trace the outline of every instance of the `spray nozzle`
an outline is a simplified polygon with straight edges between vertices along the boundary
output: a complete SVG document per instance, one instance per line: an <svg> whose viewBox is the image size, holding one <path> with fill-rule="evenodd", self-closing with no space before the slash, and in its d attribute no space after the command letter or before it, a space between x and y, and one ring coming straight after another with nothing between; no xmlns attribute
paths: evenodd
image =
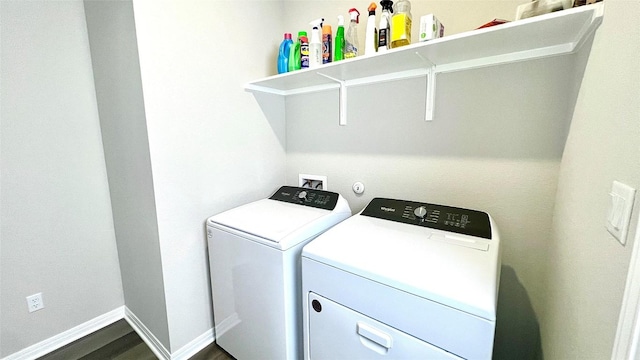
<svg viewBox="0 0 640 360"><path fill-rule="evenodd" d="M309 23L313 28L318 28L318 29L322 28L323 22L324 22L324 18L319 18L315 20L314 20Z"/></svg>
<svg viewBox="0 0 640 360"><path fill-rule="evenodd" d="M359 23L359 17L360 13L359 12L356 8L353 8L349 10L349 13L351 17L352 22L354 19L357 23Z"/></svg>
<svg viewBox="0 0 640 360"><path fill-rule="evenodd" d="M338 26L343 26L344 24L344 17L342 15L338 15L337 17L338 21Z"/></svg>
<svg viewBox="0 0 640 360"><path fill-rule="evenodd" d="M379 2L381 3L382 9L385 10L385 9L393 13L393 7L392 9L393 1L389 0L383 0Z"/></svg>

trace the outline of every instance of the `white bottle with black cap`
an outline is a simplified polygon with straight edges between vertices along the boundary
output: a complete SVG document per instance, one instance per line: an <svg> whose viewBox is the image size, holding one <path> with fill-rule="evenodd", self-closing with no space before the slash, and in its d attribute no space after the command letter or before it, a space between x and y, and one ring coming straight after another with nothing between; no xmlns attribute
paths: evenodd
<svg viewBox="0 0 640 360"><path fill-rule="evenodd" d="M382 7L382 11L379 26L378 48L378 52L382 52L388 50L390 47L391 29L390 22L393 11L392 6L394 1L388 0L381 0L380 3Z"/></svg>

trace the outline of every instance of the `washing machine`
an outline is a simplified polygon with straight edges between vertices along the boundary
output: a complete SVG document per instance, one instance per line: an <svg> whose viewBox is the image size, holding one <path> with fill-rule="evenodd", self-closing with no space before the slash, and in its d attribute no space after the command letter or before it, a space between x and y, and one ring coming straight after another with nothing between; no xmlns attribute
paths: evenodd
<svg viewBox="0 0 640 360"><path fill-rule="evenodd" d="M332 228L304 247L302 253L304 358L309 359L491 359L496 321L497 298L500 272L500 241L497 228L491 217L485 212L440 205L376 197L359 213Z"/></svg>
<svg viewBox="0 0 640 360"><path fill-rule="evenodd" d="M303 246L329 228L351 216L351 211L346 200L337 193L320 190L283 186L269 198L250 203L207 218L207 231L216 343L237 359L297 359L302 357L302 320L300 255Z"/></svg>

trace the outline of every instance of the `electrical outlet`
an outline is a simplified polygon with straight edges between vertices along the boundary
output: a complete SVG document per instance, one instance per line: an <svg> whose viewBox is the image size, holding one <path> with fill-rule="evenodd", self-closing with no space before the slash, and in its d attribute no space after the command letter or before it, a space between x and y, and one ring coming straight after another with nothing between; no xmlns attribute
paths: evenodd
<svg viewBox="0 0 640 360"><path fill-rule="evenodd" d="M327 176L317 175L299 174L299 187L316 189L321 190L328 190L327 180Z"/></svg>
<svg viewBox="0 0 640 360"><path fill-rule="evenodd" d="M32 312L43 309L44 305L42 297L42 293L39 293L26 297L29 312Z"/></svg>

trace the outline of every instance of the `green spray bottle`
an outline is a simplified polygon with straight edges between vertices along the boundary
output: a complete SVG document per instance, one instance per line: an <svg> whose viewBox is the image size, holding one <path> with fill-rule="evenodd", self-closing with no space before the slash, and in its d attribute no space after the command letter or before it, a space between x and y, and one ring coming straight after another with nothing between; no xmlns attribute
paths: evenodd
<svg viewBox="0 0 640 360"><path fill-rule="evenodd" d="M335 41L334 54L334 61L344 60L344 48L345 44L344 33L344 18L342 15L338 15L338 25L336 35L334 41Z"/></svg>

